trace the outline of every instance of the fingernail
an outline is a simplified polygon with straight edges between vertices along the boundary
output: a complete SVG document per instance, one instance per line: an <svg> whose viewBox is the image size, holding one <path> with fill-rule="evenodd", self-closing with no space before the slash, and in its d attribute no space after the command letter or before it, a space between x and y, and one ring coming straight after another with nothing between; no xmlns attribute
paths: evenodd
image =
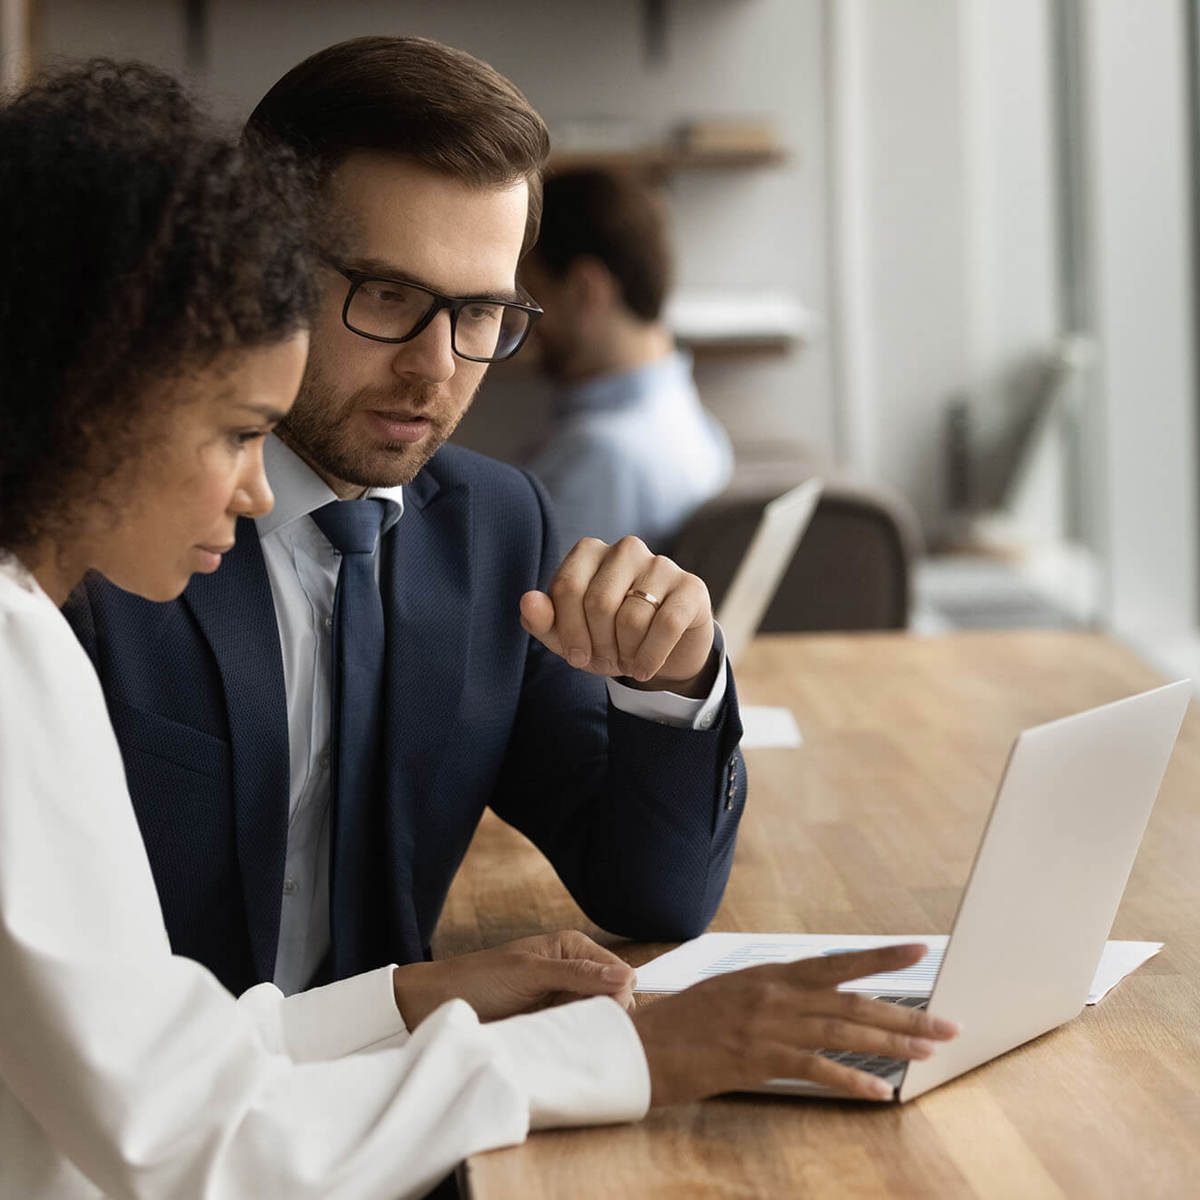
<svg viewBox="0 0 1200 1200"><path fill-rule="evenodd" d="M891 1099L893 1095L893 1086L882 1080L874 1080L871 1085L871 1093L877 1098L883 1100Z"/></svg>
<svg viewBox="0 0 1200 1200"><path fill-rule="evenodd" d="M615 966L607 966L602 969L602 978L609 982L622 984L626 982L628 978L628 969Z"/></svg>
<svg viewBox="0 0 1200 1200"><path fill-rule="evenodd" d="M573 667L580 668L585 667L588 661L588 656L582 649L574 648L568 651L568 660Z"/></svg>
<svg viewBox="0 0 1200 1200"><path fill-rule="evenodd" d="M944 1018L934 1016L932 1020L933 1031L939 1035L953 1037L961 1033L961 1027L957 1022Z"/></svg>
<svg viewBox="0 0 1200 1200"><path fill-rule="evenodd" d="M909 1038L909 1048L912 1055L919 1058L927 1058L934 1052L934 1045L931 1041L921 1038Z"/></svg>

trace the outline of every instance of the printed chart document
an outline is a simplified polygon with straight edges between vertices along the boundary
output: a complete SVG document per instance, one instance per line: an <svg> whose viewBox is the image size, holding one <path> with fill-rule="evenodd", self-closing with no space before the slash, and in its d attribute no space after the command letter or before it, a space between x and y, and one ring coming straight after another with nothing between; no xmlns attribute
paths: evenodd
<svg viewBox="0 0 1200 1200"><path fill-rule="evenodd" d="M901 971L858 979L842 985L842 990L903 995L926 995L931 991L948 939L946 935L841 935L709 933L692 940L638 968L636 991L647 993L674 993L714 975L759 964L790 962L804 958L889 945L922 942L930 948L919 964ZM1088 994L1087 1004L1096 1004L1119 981L1163 948L1161 942L1132 941L1108 941Z"/></svg>

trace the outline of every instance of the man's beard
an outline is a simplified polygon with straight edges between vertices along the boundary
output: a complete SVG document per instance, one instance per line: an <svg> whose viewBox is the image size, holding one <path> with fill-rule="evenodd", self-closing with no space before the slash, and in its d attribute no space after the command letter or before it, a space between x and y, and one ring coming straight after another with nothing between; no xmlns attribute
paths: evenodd
<svg viewBox="0 0 1200 1200"><path fill-rule="evenodd" d="M294 407L277 428L282 440L325 475L349 484L366 487L390 487L409 483L453 432L470 402L450 419L437 410L437 385L400 383L386 391L367 387L347 396L340 395L331 382L322 377L311 356ZM357 446L351 431L351 418L363 410L401 411L424 417L430 424L429 433L418 443L396 442L366 443L365 438Z"/></svg>

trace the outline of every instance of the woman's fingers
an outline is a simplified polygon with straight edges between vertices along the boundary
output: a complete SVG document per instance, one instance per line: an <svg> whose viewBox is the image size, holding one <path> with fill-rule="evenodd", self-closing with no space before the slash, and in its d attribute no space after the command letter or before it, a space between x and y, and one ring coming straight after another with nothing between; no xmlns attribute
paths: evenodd
<svg viewBox="0 0 1200 1200"><path fill-rule="evenodd" d="M827 1087L855 1098L878 1101L891 1099L894 1094L894 1087L879 1077L841 1064L815 1052L797 1051L792 1047L782 1046L772 1057L773 1063L783 1069L765 1078L802 1079Z"/></svg>
<svg viewBox="0 0 1200 1200"><path fill-rule="evenodd" d="M873 948L868 950L816 956L771 968L785 973L788 979L812 988L831 988L843 983L873 975L887 973L913 966L924 957L928 947L918 942Z"/></svg>
<svg viewBox="0 0 1200 1200"><path fill-rule="evenodd" d="M793 1043L815 1049L827 1049L837 1052L858 1052L906 1060L928 1058L935 1050L935 1039L859 1024L838 1017L814 1016L799 1019L796 1023Z"/></svg>
<svg viewBox="0 0 1200 1200"><path fill-rule="evenodd" d="M710 979L634 1015L650 1067L653 1103L660 1104L757 1086L772 1078L804 1077L856 1096L875 1099L886 1098L879 1081L822 1055L819 1051L863 1053L904 1060L928 1058L937 1043L957 1034L956 1024L921 1011L836 989L839 983L911 965L924 954L924 946L908 945L748 969Z"/></svg>

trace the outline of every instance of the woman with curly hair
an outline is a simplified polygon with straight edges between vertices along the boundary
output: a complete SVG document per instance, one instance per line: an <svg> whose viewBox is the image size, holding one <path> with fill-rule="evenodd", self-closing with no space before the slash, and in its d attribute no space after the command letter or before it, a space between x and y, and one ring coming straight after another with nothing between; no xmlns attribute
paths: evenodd
<svg viewBox="0 0 1200 1200"><path fill-rule="evenodd" d="M468 1153L523 1139L534 1108L545 1121L572 1119L553 1061L564 1009L484 1027L461 999L444 1005L407 1036L390 967L288 999L266 984L235 1000L202 965L172 954L103 698L92 666L58 610L72 588L92 568L149 601L177 597L192 573L216 571L239 518L265 514L273 501L262 470L262 438L290 408L304 370L313 272L307 192L293 158L226 139L207 124L175 81L148 68L100 62L48 79L0 109L0 500L0 1196L392 1197L426 1190ZM578 934L574 960L537 964L519 951L486 951L488 971L511 980L509 1011L519 1011L552 989L619 995L628 1004L632 971ZM592 1115L626 1116L629 1103L603 1078L586 1087ZM619 1006L604 1000L629 1051L640 1056L636 1036Z"/></svg>

